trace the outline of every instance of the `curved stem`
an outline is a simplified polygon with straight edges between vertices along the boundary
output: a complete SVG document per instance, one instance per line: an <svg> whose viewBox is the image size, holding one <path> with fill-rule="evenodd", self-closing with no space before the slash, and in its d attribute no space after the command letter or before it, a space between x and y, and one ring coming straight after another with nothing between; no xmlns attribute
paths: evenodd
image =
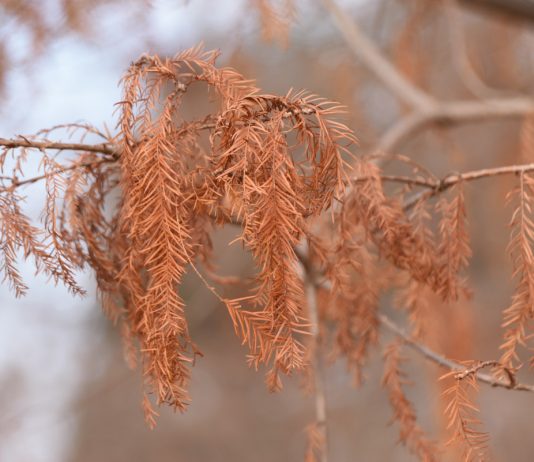
<svg viewBox="0 0 534 462"><path fill-rule="evenodd" d="M408 80L382 55L380 51L370 39L363 33L346 12L341 9L334 0L323 0L324 7L328 10L350 49L365 65L374 75L400 99L412 107L423 110L432 107L434 103L434 99L429 95L414 85Z"/></svg>
<svg viewBox="0 0 534 462"><path fill-rule="evenodd" d="M457 370L460 374L470 370L455 361L448 359L431 349L427 346L415 340L400 327L384 314L378 316L382 325L390 331L401 338L410 348L442 367L451 370ZM534 385L518 383L513 380L505 380L499 379L491 375L476 371L476 375L478 380L494 387L506 388L512 390L534 392Z"/></svg>

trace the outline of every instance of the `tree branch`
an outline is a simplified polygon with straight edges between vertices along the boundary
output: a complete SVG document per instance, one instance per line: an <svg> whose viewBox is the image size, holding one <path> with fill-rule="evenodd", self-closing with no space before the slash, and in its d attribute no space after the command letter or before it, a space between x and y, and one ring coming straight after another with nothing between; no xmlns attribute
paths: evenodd
<svg viewBox="0 0 534 462"><path fill-rule="evenodd" d="M423 179L411 183L414 184L427 187L432 189L414 195L414 197L404 204L404 209L409 210L421 200L426 200L439 194L445 191L461 181L471 181L494 176L510 174L517 174L527 172L534 171L534 163L529 164L515 165L477 170L460 174L454 174L443 178L438 184L429 181L426 185ZM391 176L386 178L386 181L393 181L405 183L409 183L409 177L399 177Z"/></svg>
<svg viewBox="0 0 534 462"><path fill-rule="evenodd" d="M480 77L474 68L469 57L467 50L461 11L458 4L458 0L446 0L443 4L450 41L451 53L451 58L459 76L466 89L472 93L475 97L480 98L490 96L498 96L503 94L503 90L497 89L490 86Z"/></svg>
<svg viewBox="0 0 534 462"><path fill-rule="evenodd" d="M507 15L516 19L520 19L534 21L534 0L461 0L464 5L484 8L494 12Z"/></svg>
<svg viewBox="0 0 534 462"><path fill-rule="evenodd" d="M370 155L376 155L393 152L399 148L405 140L434 123L445 125L455 125L467 122L481 121L496 118L522 117L534 112L534 99L523 97L515 97L511 98L490 99L475 101L458 101L437 103L432 109L422 112L416 111L404 116L383 134L373 149Z"/></svg>
<svg viewBox="0 0 534 462"><path fill-rule="evenodd" d="M411 348L433 362L444 368L451 370L456 370L460 373L466 371L466 368L460 364L444 357L427 346L415 340L388 317L380 313L379 318L382 325L390 331L401 338ZM505 388L511 390L534 392L534 385L518 383L513 380L505 380L499 379L491 375L476 371L476 375L478 380L495 387Z"/></svg>
<svg viewBox="0 0 534 462"><path fill-rule="evenodd" d="M382 326L394 334L398 336L411 348L433 362L442 367L451 370L455 370L461 373L468 370L458 362L451 360L436 352L427 346L414 339L399 326L387 316L383 314L378 314L378 318ZM534 385L520 383L516 381L509 376L509 380L502 380L491 375L480 372L477 369L476 374L478 380L494 387L504 388L510 390L534 392ZM331 286L329 281L321 281L308 274L309 280L314 286L322 288L326 290L331 290ZM308 268L309 264L307 255L299 250L296 254L304 268Z"/></svg>
<svg viewBox="0 0 534 462"><path fill-rule="evenodd" d="M382 134L378 141L371 151L371 156L381 155L393 152L409 137L426 127L432 121L430 114L427 112L422 113L418 112L413 112L404 116L396 122Z"/></svg>
<svg viewBox="0 0 534 462"><path fill-rule="evenodd" d="M471 181L496 176L511 174L518 174L522 172L527 172L534 171L534 162L527 164L513 165L475 170L462 173L456 173L448 175L438 181L430 179L417 178L400 175L395 175L381 174L380 179L385 182L390 182L406 184L414 186L419 186L432 189L435 194L443 191L462 181ZM362 182L370 179L370 176L363 176L361 177L355 177L351 179L352 183Z"/></svg>
<svg viewBox="0 0 534 462"><path fill-rule="evenodd" d="M401 183L428 188L430 190L417 195L405 205L407 209L411 208L415 203L423 198L430 198L448 189L461 181L470 181L493 176L534 171L534 163L519 165L514 165L476 170L458 174L448 175L439 181L398 175L381 174L381 181ZM22 147L40 149L78 150L88 152L95 152L114 155L110 158L105 158L94 161L73 164L69 166L47 174L37 176L22 180L14 180L6 176L0 176L0 180L11 180L12 184L8 187L17 187L37 182L55 174L80 168L92 167L101 163L112 163L117 161L117 149L109 144L94 144L47 142L35 142L24 139L0 139L0 145L9 148L17 148ZM350 180L352 184L365 181L370 177L355 177ZM472 116L484 117L478 112L469 107L467 113ZM520 105L512 105L508 108L509 114L520 109ZM500 114L504 113L502 105L491 107L497 107ZM488 105L484 104L478 110L486 110ZM463 112L456 109L457 114Z"/></svg>
<svg viewBox="0 0 534 462"><path fill-rule="evenodd" d="M435 103L433 98L414 85L408 80L382 55L380 51L369 38L365 36L354 22L337 4L334 0L323 0L323 4L329 12L348 45L352 51L375 76L399 98L411 107L424 111L430 109Z"/></svg>
<svg viewBox="0 0 534 462"><path fill-rule="evenodd" d="M22 180L17 180L11 177L6 177L4 176L0 177L1 180L7 180L12 181L10 185L4 188L0 188L0 192L16 188L21 186L28 185L64 172L74 170L80 168L89 168L104 163L111 163L116 162L116 158L104 158L93 161L79 163L75 163L69 166L55 170L55 171Z"/></svg>
<svg viewBox="0 0 534 462"><path fill-rule="evenodd" d="M73 143L68 143L44 141L33 141L25 138L9 139L0 138L0 146L10 149L17 148L31 148L43 150L43 149L60 150L67 150L100 153L114 156L118 155L117 151L108 143L95 144Z"/></svg>

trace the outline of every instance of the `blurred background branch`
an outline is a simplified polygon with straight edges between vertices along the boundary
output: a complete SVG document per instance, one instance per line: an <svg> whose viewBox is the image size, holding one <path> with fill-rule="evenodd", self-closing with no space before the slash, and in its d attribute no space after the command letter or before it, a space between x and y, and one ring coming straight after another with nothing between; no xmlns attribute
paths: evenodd
<svg viewBox="0 0 534 462"><path fill-rule="evenodd" d="M494 13L507 15L515 19L526 20L532 22L534 21L534 0L461 0L462 4L469 7L478 7Z"/></svg>

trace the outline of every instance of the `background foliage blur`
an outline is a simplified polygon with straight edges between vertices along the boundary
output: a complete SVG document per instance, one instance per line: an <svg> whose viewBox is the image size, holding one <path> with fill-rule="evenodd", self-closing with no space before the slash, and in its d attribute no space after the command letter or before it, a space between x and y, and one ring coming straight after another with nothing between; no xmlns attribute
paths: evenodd
<svg viewBox="0 0 534 462"><path fill-rule="evenodd" d="M205 355L195 367L191 386L193 402L185 416L164 411L154 432L147 430L140 407L141 378L125 366L117 333L101 313L93 292L81 301L41 279L33 280L29 296L19 301L2 285L0 292L0 460L41 462L204 461L293 461L303 459L306 425L312 421L313 403L300 389L298 379L285 380L282 393L268 394L261 375L246 367L245 350L236 339L226 312L195 277L187 277L182 289L193 337ZM280 29L262 31L261 2L193 0L185 2L174 1L68 0L62 1L0 0L1 136L6 138L62 123L84 120L114 129L114 103L121 99L117 83L127 66L143 52L171 55L204 40L207 49L221 48L220 63L231 65L250 78L255 78L264 92L285 94L289 88L307 89L348 106L347 124L355 130L363 153L371 148L383 132L406 110L355 58L318 2L300 1L294 3L294 17L286 41ZM451 20L449 2L428 0L343 1L339 2L404 74L440 99L478 98L477 91L498 95L534 94L534 29L528 20L462 7ZM501 313L511 294L507 225L511 211L503 205L514 178L497 178L466 186L468 213L474 253L470 272L475 289L472 301L442 308L435 324L443 326L431 344L449 357L490 359L498 355ZM381 372L378 364L370 364L364 386L355 390L343 364L335 363L328 368L328 402L331 461L407 461L413 458L397 443L396 429L387 425L391 414L385 393L379 386ZM449 127L435 126L406 141L397 152L410 156L440 176L447 173L520 162L517 149L519 120L502 119ZM528 406L532 397L484 387L479 402L496 460L531 461L534 453ZM409 389L423 425L435 435L443 434L436 367L410 355L408 368L415 385ZM223 246L232 230L223 230L217 250L225 273L245 277L251 274L251 262L238 246ZM38 185L26 189L30 211L42 191ZM86 287L93 287L91 274L83 274ZM384 307L394 315L391 300L384 300ZM28 263L25 276L31 281L33 270ZM204 98L189 108L197 112ZM271 33L273 41L262 40Z"/></svg>

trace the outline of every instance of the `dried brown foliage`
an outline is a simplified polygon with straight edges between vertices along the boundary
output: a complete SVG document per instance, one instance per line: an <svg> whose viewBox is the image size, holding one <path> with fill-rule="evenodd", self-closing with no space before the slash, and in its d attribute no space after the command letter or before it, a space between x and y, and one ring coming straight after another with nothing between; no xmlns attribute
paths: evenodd
<svg viewBox="0 0 534 462"><path fill-rule="evenodd" d="M520 364L517 348L521 346L525 347L530 336L527 331L530 321L534 315L534 257L533 253L534 225L532 214L532 202L534 198L534 177L522 171L519 175L519 184L517 188L508 194L508 200L517 202L510 224L512 230L509 251L513 260L514 270L513 275L517 282L516 290L512 298L511 305L504 310L504 316L503 327L505 328L504 341L501 346L502 354L500 361L504 365L511 368L516 367ZM523 124L520 137L521 153L524 160L534 159L534 125L532 116L527 116Z"/></svg>
<svg viewBox="0 0 534 462"><path fill-rule="evenodd" d="M452 371L442 376L442 380L453 378L453 384L445 390L444 394L448 401L447 407L445 410L449 423L448 428L452 435L446 445L451 445L456 443L461 445L462 460L466 462L487 460L487 445L489 438L488 434L478 429L482 423L477 416L479 411L477 407L473 404L473 396L478 390L478 386L476 373L482 368L489 364L483 363L478 364L464 363L467 369L460 373L456 371Z"/></svg>
<svg viewBox="0 0 534 462"><path fill-rule="evenodd" d="M533 318L534 296L534 259L532 248L534 236L534 223L531 216L532 202L534 195L534 179L531 175L520 173L520 186L510 197L516 196L519 203L513 214L510 225L512 229L512 239L510 243L509 250L514 261L514 277L518 279L516 291L513 296L511 305L504 310L504 318L503 325L505 329L504 342L501 347L502 351L501 362L509 367L517 366L518 359L517 346L526 346L526 342L530 335L527 332L529 320Z"/></svg>
<svg viewBox="0 0 534 462"><path fill-rule="evenodd" d="M17 180L3 187L4 273L19 296L26 290L13 262L19 247L36 258L38 268L64 283L74 292L81 292L74 279L74 270L88 264L94 269L106 312L116 322L120 322L127 341L138 343L146 384L158 404L166 403L183 410L188 400L187 387L190 365L199 352L189 335L178 287L188 266L196 270L195 261L210 264L210 233L215 226L238 221L242 227L241 241L254 257L258 267L257 286L245 310L238 301L223 300L230 312L237 332L250 347L250 360L256 367L261 363L271 363L270 384L278 388L277 372L288 373L305 368L305 347L300 338L307 333L308 326L295 246L309 233L308 222L329 208L345 187L345 148L356 140L350 131L335 119L341 107L306 93L290 93L281 97L261 94L254 84L232 69L215 67L216 53L194 48L169 59L145 56L132 65L123 80L124 100L120 102L120 136L105 141L116 150L102 157L86 152L70 164L62 164L45 153L41 164L47 192L42 231L33 228L18 208ZM219 97L218 112L198 120L185 120L180 111L181 101L192 84L204 84ZM110 195L118 187L122 198L110 209L105 207ZM15 178L27 151L20 152L11 178ZM209 129L209 152L201 146L201 134Z"/></svg>
<svg viewBox="0 0 534 462"><path fill-rule="evenodd" d="M428 440L424 433L417 423L415 410L403 390L403 386L407 384L406 374L402 372L401 367L402 362L404 361L400 354L401 346L400 342L397 341L386 346L384 353L385 365L385 370L382 382L387 389L390 402L394 411L393 420L398 422L400 427L399 438L400 442L406 445L412 453L416 455L420 460L429 462L436 461L438 453L436 445L432 441Z"/></svg>
<svg viewBox="0 0 534 462"><path fill-rule="evenodd" d="M388 163L378 155L421 126L454 117L470 119L475 109L463 106L423 107L427 98L400 77L382 79L392 90L412 89L403 102L413 102L415 120L401 126L369 156L355 156L356 136L343 122L345 107L309 93L290 91L284 95L267 95L235 69L217 66L218 53L198 46L168 58L144 55L130 66L121 82L124 97L117 104L118 122L115 136L86 125L68 125L11 140L2 140L0 190L0 272L18 297L27 289L16 266L18 257L34 258L36 270L67 286L75 294L84 294L76 279L76 271L89 267L94 271L104 311L119 328L125 343L128 363L141 367L145 385L143 407L148 424L154 427L158 414L153 405L165 404L182 411L186 409L191 368L201 353L190 334L180 289L185 273L193 271L227 309L237 336L249 347L248 362L255 368L267 366L267 384L272 391L282 389L282 375L298 372L315 379L315 395L321 394L322 354L344 358L357 383L362 382L371 350L381 339L381 327L387 328L417 352L452 371L444 376L453 383L446 392L449 403L446 412L453 441L464 444L463 460L484 460L488 437L479 429L471 394L481 381L504 388L533 391L533 386L516 383L513 373L522 362L518 347L527 345L534 303L533 220L534 164L516 165L449 175L439 179L407 157L389 155L412 172L407 176L387 174L379 165ZM420 343L435 334L434 312L470 293L467 275L471 255L465 185L471 180L511 173L518 174L518 187L508 196L518 204L511 221L512 237L510 246L517 289L504 315L504 339L501 361L454 363ZM401 342L393 342L384 349L384 382L400 432L400 441L422 461L439 460L440 450L423 432L404 390L408 378L402 370ZM254 288L235 300L222 294L229 279L218 276L211 241L215 229L225 226L237 226L240 242L255 262ZM293 2L278 4L257 0L267 38L287 38ZM326 460L326 407L324 395L316 400L317 415L323 414L309 430L308 460ZM41 223L37 225L22 209L22 187L42 181L46 191ZM408 313L414 336L405 333L380 312L382 296L391 297ZM192 119L183 107L194 86L209 96L210 112ZM524 119L521 141L524 162L534 159L533 116ZM430 11L420 1L402 36L407 48L413 41L414 29ZM39 176L23 177L29 155L41 155ZM81 139L76 143L53 141L58 129L71 131ZM400 55L402 67L417 81L420 65ZM364 42L365 56L376 54L368 66L372 69L383 58ZM496 369L489 377L479 371L489 364ZM98 138L99 143L85 144L84 136ZM358 30L345 34L358 40ZM492 105L482 104L481 112L491 110ZM331 0L324 2L336 11Z"/></svg>
<svg viewBox="0 0 534 462"><path fill-rule="evenodd" d="M459 182L455 189L457 189L456 195L450 202L443 198L439 201L436 208L441 213L442 217L439 225L440 237L440 243L438 247L438 252L442 260L439 271L437 276L438 280L437 284L438 292L445 301L454 301L458 300L461 291L466 289L466 283L465 279L461 274L468 266L471 255L471 250L469 242L469 236L466 226L466 209L462 182Z"/></svg>

